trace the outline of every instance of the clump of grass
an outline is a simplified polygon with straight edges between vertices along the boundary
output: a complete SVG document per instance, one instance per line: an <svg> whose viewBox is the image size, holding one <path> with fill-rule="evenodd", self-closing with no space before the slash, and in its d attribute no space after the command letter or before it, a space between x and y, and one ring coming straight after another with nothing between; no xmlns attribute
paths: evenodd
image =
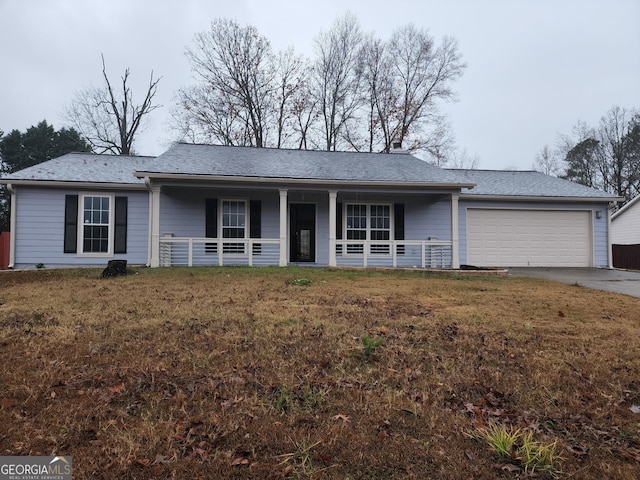
<svg viewBox="0 0 640 480"><path fill-rule="evenodd" d="M363 346L363 358L368 361L372 359L376 349L384 343L384 339L380 337L370 337L366 335L362 335L361 339Z"/></svg>
<svg viewBox="0 0 640 480"><path fill-rule="evenodd" d="M307 411L312 411L318 408L325 403L327 390L310 385L304 385L300 387L293 388L283 385L274 388L275 397L272 403L273 408L278 412L282 414L292 410Z"/></svg>
<svg viewBox="0 0 640 480"><path fill-rule="evenodd" d="M293 404L293 396L290 388L283 386L274 388L276 396L273 402L273 408L279 413L284 413L292 408Z"/></svg>
<svg viewBox="0 0 640 480"><path fill-rule="evenodd" d="M313 281L306 278L295 278L289 281L290 286L291 285L300 286L307 286L311 284L312 282Z"/></svg>
<svg viewBox="0 0 640 480"><path fill-rule="evenodd" d="M318 469L314 464L312 450L323 442L319 441L311 444L307 441L295 441L294 439L295 451L277 456L277 458L282 459L279 465L288 465L285 475L294 470L299 474L306 476L310 476L321 471L327 469Z"/></svg>
<svg viewBox="0 0 640 480"><path fill-rule="evenodd" d="M545 472L555 476L558 471L558 462L562 459L557 450L557 441L546 444L534 440L532 431L527 430L508 428L504 426L492 425L491 427L479 429L475 437L486 441L491 449L500 457L522 468L525 473L532 473L536 471Z"/></svg>

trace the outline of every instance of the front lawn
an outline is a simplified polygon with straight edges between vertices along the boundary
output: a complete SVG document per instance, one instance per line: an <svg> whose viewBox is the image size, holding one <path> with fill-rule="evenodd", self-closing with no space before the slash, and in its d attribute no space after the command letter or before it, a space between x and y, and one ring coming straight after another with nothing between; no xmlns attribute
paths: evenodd
<svg viewBox="0 0 640 480"><path fill-rule="evenodd" d="M101 279L99 270L0 272L0 456L71 454L75 478L161 479L166 478L461 479L532 478L633 479L640 469L640 299L545 281L495 276L456 276L413 272L361 271L291 268L217 268L209 269L139 269L126 277Z"/></svg>

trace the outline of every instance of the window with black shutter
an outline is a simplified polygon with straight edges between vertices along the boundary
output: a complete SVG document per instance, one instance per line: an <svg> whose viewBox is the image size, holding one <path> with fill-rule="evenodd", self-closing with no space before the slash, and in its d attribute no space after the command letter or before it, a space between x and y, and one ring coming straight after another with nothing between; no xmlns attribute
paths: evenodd
<svg viewBox="0 0 640 480"><path fill-rule="evenodd" d="M65 209L64 232L64 247L63 249L64 253L77 253L77 243L78 233L77 229L78 213L78 195L65 195Z"/></svg>
<svg viewBox="0 0 640 480"><path fill-rule="evenodd" d="M127 231L128 209L128 197L117 196L115 199L115 211L114 234L114 254L125 254L127 251Z"/></svg>

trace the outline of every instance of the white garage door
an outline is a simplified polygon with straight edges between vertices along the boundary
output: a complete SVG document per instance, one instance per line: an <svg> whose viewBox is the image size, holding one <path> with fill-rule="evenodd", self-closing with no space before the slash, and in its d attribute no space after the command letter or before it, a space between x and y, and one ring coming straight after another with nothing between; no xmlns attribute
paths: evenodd
<svg viewBox="0 0 640 480"><path fill-rule="evenodd" d="M514 209L467 209L467 264L479 266L499 266L503 267L538 266L589 267L592 263L592 241L591 212L585 211L519 210Z"/></svg>

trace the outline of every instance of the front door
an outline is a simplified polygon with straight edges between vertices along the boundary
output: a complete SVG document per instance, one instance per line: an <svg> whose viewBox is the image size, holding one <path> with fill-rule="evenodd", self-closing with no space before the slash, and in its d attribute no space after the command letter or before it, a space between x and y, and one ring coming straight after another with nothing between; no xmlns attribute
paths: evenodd
<svg viewBox="0 0 640 480"><path fill-rule="evenodd" d="M316 208L314 204L290 204L290 262L315 262L315 242Z"/></svg>

